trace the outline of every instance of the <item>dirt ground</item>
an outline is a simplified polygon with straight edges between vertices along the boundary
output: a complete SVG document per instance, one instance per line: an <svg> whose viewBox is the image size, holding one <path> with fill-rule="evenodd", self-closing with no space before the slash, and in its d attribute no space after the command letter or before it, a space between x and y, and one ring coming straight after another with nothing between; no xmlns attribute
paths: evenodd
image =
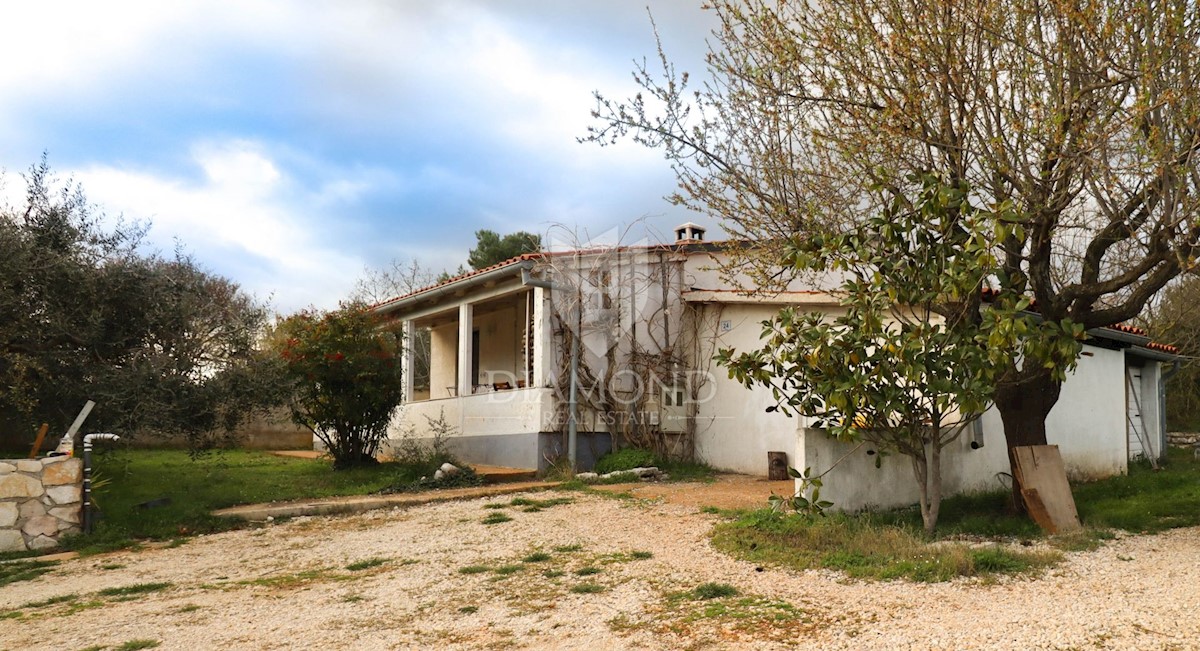
<svg viewBox="0 0 1200 651"><path fill-rule="evenodd" d="M714 482L706 483L645 483L598 485L597 489L614 493L627 492L640 499L655 499L674 504L699 508L710 507L725 509L758 508L766 506L771 495L791 496L795 482L790 480L774 481L744 475L723 474L717 476Z"/></svg>
<svg viewBox="0 0 1200 651"><path fill-rule="evenodd" d="M564 498L570 502L531 504L507 495L342 516L302 517L251 529L193 538L178 546L116 553L67 561L37 579L9 584L0 589L0 649L77 649L156 643L170 649L631 649L1200 649L1200 529L1183 529L1156 536L1124 536L1093 552L1070 554L1062 566L1037 577L932 584L857 582L831 571L788 571L735 560L711 548L708 535L719 517L701 512L695 504L747 490L719 483L633 486L639 496L661 491L673 501L553 492L528 493L529 500ZM710 581L735 586L738 595L702 601L688 591Z"/></svg>

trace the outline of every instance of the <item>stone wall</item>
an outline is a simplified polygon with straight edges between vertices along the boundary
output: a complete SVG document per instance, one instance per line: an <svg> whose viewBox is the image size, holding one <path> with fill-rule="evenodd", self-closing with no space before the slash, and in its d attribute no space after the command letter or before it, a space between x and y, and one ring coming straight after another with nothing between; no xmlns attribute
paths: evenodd
<svg viewBox="0 0 1200 651"><path fill-rule="evenodd" d="M0 552L34 550L56 547L60 536L79 532L82 501L82 459L63 456L38 459L0 460Z"/></svg>
<svg viewBox="0 0 1200 651"><path fill-rule="evenodd" d="M1172 447L1185 448L1195 448L1200 441L1200 433L1194 432L1168 432L1167 437L1168 445Z"/></svg>

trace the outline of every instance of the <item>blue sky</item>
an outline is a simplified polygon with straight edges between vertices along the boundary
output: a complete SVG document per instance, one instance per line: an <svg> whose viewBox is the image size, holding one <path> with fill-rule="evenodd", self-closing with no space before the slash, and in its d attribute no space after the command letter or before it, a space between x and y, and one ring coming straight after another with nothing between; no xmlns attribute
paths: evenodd
<svg viewBox="0 0 1200 651"><path fill-rule="evenodd" d="M631 80L633 61L656 53L648 4L669 55L684 70L699 74L714 17L695 0L485 0L290 2L172 0L168 2L66 2L6 3L0 10L0 157L8 196L20 190L20 175L45 152L59 177L73 177L107 214L153 221L149 245L168 253L179 242L210 270L234 279L284 313L304 306L333 307L366 268L415 258L434 270L463 264L477 229L547 233L554 223L594 234L641 219L654 233L695 217L661 199L674 188L674 178L662 154L627 143L605 148L575 142L591 122L592 90L623 98L636 92Z"/></svg>

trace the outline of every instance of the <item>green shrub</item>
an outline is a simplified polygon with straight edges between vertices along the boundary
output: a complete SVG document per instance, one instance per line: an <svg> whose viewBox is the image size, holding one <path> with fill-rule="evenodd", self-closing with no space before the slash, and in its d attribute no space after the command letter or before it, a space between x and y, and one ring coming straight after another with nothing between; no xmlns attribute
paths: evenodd
<svg viewBox="0 0 1200 651"><path fill-rule="evenodd" d="M626 471L634 468L654 466L656 461L654 454L647 450L636 448L625 448L605 455L598 460L594 468L595 473L602 474L618 471Z"/></svg>

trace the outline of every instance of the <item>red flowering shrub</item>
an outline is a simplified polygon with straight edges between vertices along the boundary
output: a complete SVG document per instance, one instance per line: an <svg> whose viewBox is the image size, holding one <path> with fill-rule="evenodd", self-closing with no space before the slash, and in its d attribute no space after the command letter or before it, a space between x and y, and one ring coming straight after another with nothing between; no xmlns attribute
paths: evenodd
<svg viewBox="0 0 1200 651"><path fill-rule="evenodd" d="M292 389L291 409L293 421L310 429L326 446L333 458L335 468L372 463L391 419L402 398L402 366L395 361L401 351L401 335L397 324L384 322L362 304L344 304L338 310L324 313L308 311L299 313L281 322L278 327L279 354Z"/></svg>

